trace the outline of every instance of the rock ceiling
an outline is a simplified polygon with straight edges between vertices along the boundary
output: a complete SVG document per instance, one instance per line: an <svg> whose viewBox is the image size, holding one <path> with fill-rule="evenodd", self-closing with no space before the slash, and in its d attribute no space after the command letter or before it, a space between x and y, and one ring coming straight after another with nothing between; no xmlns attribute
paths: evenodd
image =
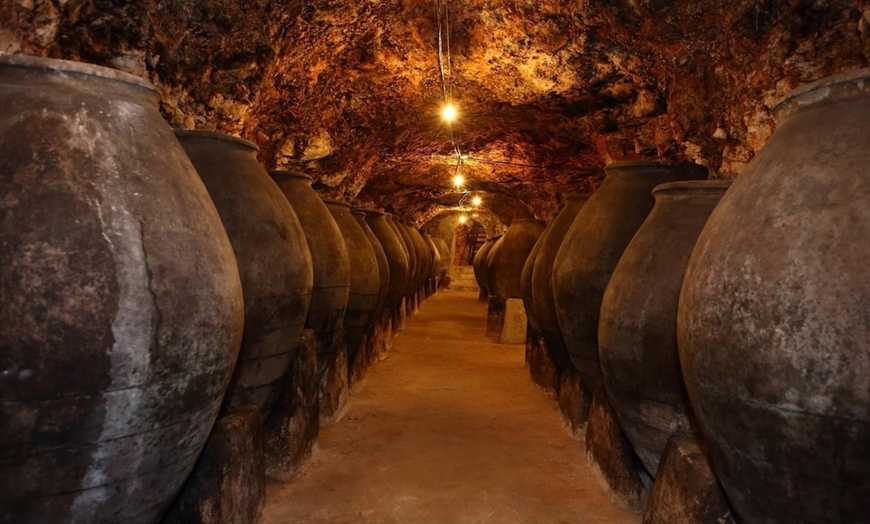
<svg viewBox="0 0 870 524"><path fill-rule="evenodd" d="M149 78L163 93L162 111L173 126L216 130L242 136L259 144L264 166L300 169L316 178L320 191L359 203L383 207L420 223L456 205L460 197L448 192L456 161L448 127L439 117L443 89L438 60L439 11L443 44L449 34L452 71L446 82L461 113L453 134L469 189L482 192L487 208L503 219L533 216L547 220L559 207L565 194L593 190L603 177L601 167L614 160L649 158L690 160L708 165L715 177L734 178L775 128L769 110L782 95L799 84L845 70L867 66L870 59L870 0L311 0L5 0L0 3L0 50L79 60L115 67Z"/></svg>

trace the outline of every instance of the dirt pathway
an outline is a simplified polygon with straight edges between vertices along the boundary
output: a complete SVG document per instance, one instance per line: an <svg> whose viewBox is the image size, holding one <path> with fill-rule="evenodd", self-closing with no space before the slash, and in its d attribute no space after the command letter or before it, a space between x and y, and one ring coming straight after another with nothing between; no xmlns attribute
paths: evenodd
<svg viewBox="0 0 870 524"><path fill-rule="evenodd" d="M421 311L397 337L388 359L373 366L365 380L351 392L347 413L340 422L323 430L313 459L291 483L268 485L264 523L294 523L638 523L640 518L617 508L600 482L587 467L583 444L572 439L563 427L555 403L532 385L524 364L524 347L493 344L485 335L485 306L476 300L476 292L443 292L426 302Z"/></svg>

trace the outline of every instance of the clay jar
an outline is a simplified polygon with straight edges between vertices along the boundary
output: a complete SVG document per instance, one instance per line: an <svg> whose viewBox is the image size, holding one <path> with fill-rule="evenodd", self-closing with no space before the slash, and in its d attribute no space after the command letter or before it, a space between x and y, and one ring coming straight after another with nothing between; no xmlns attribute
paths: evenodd
<svg viewBox="0 0 870 524"><path fill-rule="evenodd" d="M253 404L257 406L264 420L268 417L290 371L290 367L308 314L313 286L312 259L302 227L287 199L257 160L258 147L250 142L236 137L208 131L176 131L176 136L192 161L214 202L231 243L238 263L245 305L245 326L239 358L224 404L225 408Z"/></svg>
<svg viewBox="0 0 870 524"><path fill-rule="evenodd" d="M524 307L527 316L529 328L536 333L540 333L540 327L534 307L532 292L532 279L533 269L541 247L549 233L550 229L548 226L540 236L528 256L522 270L520 284Z"/></svg>
<svg viewBox="0 0 870 524"><path fill-rule="evenodd" d="M436 246L440 255L441 259L439 270L439 277L440 281L443 281L452 266L452 253L445 239L439 236L434 236L432 239Z"/></svg>
<svg viewBox="0 0 870 524"><path fill-rule="evenodd" d="M496 289L495 272L495 266L500 256L504 235L498 235L494 240L492 246L486 256L485 265L486 263L486 273L487 291L489 297L498 297Z"/></svg>
<svg viewBox="0 0 870 524"><path fill-rule="evenodd" d="M312 180L309 176L283 171L272 171L270 174L292 206L303 230L312 259L313 269L313 284L311 304L305 327L314 330L318 339L318 381L322 380L328 369L335 365L335 359L339 352L340 336L350 289L350 264L346 246L338 226L323 201L311 187Z"/></svg>
<svg viewBox="0 0 870 524"><path fill-rule="evenodd" d="M576 216L585 204L589 195L571 195L567 197L565 206L553 221L542 239L538 254L535 260L531 283L535 314L547 347L548 352L560 370L574 369L565 348L558 322L558 318L555 306L552 283L552 276L554 261L565 235L572 224Z"/></svg>
<svg viewBox="0 0 870 524"><path fill-rule="evenodd" d="M417 276L417 290L421 289L427 281L430 273L432 262L432 256L426 243L418 229L408 225L409 232L414 243L420 265L420 272Z"/></svg>
<svg viewBox="0 0 870 524"><path fill-rule="evenodd" d="M371 246L377 262L378 270L378 278L379 284L377 301L369 327L377 321L381 319L385 310L387 296L389 292L390 278L390 270L388 261L384 250L379 240L368 225L366 221L366 211L358 209L352 209L352 214L369 242Z"/></svg>
<svg viewBox="0 0 870 524"><path fill-rule="evenodd" d="M488 254L495 242L494 236L486 239L484 243L475 255L472 262L475 279L481 291L480 294L480 300L485 301L488 296L487 278L487 268L486 263Z"/></svg>
<svg viewBox="0 0 870 524"><path fill-rule="evenodd" d="M360 344L368 326L373 319L374 312L377 305L380 287L380 272L375 252L364 232L351 213L350 205L343 201L323 200L338 225L345 242L350 262L350 289L344 324L347 345L348 363L352 364L356 357Z"/></svg>
<svg viewBox="0 0 870 524"><path fill-rule="evenodd" d="M400 327L401 321L401 310L403 305L403 301L412 283L412 277L415 262L413 259L414 254L408 247L406 239L392 214L387 213L385 216L387 223L393 231L400 244L407 261L407 276L404 278L397 302L396 308L393 313L394 317L394 331Z"/></svg>
<svg viewBox="0 0 870 524"><path fill-rule="evenodd" d="M545 224L541 221L530 219L514 219L502 239L498 250L490 262L489 267L492 277L489 282L495 286L490 289L490 295L495 294L503 304L510 298L518 298L522 297L521 284L521 275L527 259L535 244L545 228Z"/></svg>
<svg viewBox="0 0 870 524"><path fill-rule="evenodd" d="M129 74L87 64L0 54L0 303L0 521L5 522L157 522L188 476L213 426L238 353L243 321L241 286L232 250L217 213L196 172L158 111L159 96L151 84Z"/></svg>
<svg viewBox="0 0 870 524"><path fill-rule="evenodd" d="M648 472L655 478L661 456L670 437L679 429L690 429L694 424L680 369L676 333L677 307L685 269L698 236L711 212L731 183L726 181L687 181L660 185L654 189L655 206L624 252L613 273L602 300L598 338L601 367L608 396L620 426Z"/></svg>
<svg viewBox="0 0 870 524"><path fill-rule="evenodd" d="M600 373L597 337L601 300L613 270L626 247L653 207L652 189L658 185L669 182L702 179L707 176L707 168L696 164L656 162L629 162L607 165L605 180L580 211L566 234L554 261L553 276L554 299L560 328L568 355L581 376L585 388L591 391Z"/></svg>
<svg viewBox="0 0 870 524"><path fill-rule="evenodd" d="M778 129L730 188L703 229L687 269L680 302L678 331L681 361L689 395L710 446L714 467L739 518L746 522L866 522L870 479L870 247L870 68L823 79L793 93L774 109Z"/></svg>
<svg viewBox="0 0 870 524"><path fill-rule="evenodd" d="M409 277L407 286L404 291L404 295L407 307L409 308L417 285L417 276L420 270L419 262L417 257L417 253L406 224L400 219L394 218L393 223L400 235L406 247L409 259Z"/></svg>
<svg viewBox="0 0 870 524"><path fill-rule="evenodd" d="M384 310L382 316L385 319L389 318L398 306L401 300L403 291L407 283L409 275L408 268L408 259L401 241L388 223L385 214L381 212L367 210L365 218L366 222L383 249L388 265L389 272L388 289Z"/></svg>
<svg viewBox="0 0 870 524"><path fill-rule="evenodd" d="M428 277L433 284L433 285L437 283L438 275L442 266L442 257L437 247L431 237L424 231L420 233L425 241L432 260Z"/></svg>

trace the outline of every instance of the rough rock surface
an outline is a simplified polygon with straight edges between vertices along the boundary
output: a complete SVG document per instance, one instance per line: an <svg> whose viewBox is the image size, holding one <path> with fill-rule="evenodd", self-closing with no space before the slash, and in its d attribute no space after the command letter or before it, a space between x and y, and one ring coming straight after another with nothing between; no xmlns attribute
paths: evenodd
<svg viewBox="0 0 870 524"><path fill-rule="evenodd" d="M592 401L592 396L583 385L579 374L572 369L561 373L559 377L558 404L564 421L570 433L578 440L584 439Z"/></svg>
<svg viewBox="0 0 870 524"><path fill-rule="evenodd" d="M338 350L335 355L334 363L328 366L326 374L322 378L320 397L320 425L328 425L341 419L346 407L348 390L349 386L348 380L347 346L343 332L337 344Z"/></svg>
<svg viewBox="0 0 870 524"><path fill-rule="evenodd" d="M162 524L251 524L259 521L265 501L265 486L262 423L258 408L253 405L245 405L234 409L229 415L218 419L193 471L185 484L184 488L163 519Z"/></svg>
<svg viewBox="0 0 870 524"><path fill-rule="evenodd" d="M487 320L487 324L486 333L489 335L499 336L502 330L504 324L505 304L497 297L491 295L488 299Z"/></svg>
<svg viewBox="0 0 870 524"><path fill-rule="evenodd" d="M731 524L735 522L722 489L712 471L706 446L698 435L685 431L675 433L670 439L663 453L662 458L643 518L644 524Z"/></svg>
<svg viewBox="0 0 870 524"><path fill-rule="evenodd" d="M268 477L283 481L290 480L310 456L319 433L320 399L320 385L318 379L317 352L317 339L314 330L307 329L302 332L299 345L292 363L288 381L264 427L265 472Z"/></svg>
<svg viewBox="0 0 870 524"><path fill-rule="evenodd" d="M586 453L590 463L598 468L611 491L614 501L627 509L639 512L643 510L647 497L647 486L651 481L620 428L609 401L603 381L599 379L593 391L593 398L586 430Z"/></svg>
<svg viewBox="0 0 870 524"><path fill-rule="evenodd" d="M530 375L534 383L547 393L553 395L557 395L559 384L559 378L558 371L547 350L546 344L540 331L533 331L531 327L527 327L525 361L527 366L529 367Z"/></svg>
<svg viewBox="0 0 870 524"><path fill-rule="evenodd" d="M561 0L520 1L470 0L281 0L242 2L227 0L11 0L0 3L0 50L79 60L115 67L149 78L164 93L163 113L173 125L234 133L258 143L265 167L295 166L316 177L316 188L351 201L385 207L420 224L457 204L460 196L448 190L456 164L450 130L437 116L443 95L437 48L440 18L443 43L450 36L450 61L445 54L446 83L461 113L452 133L463 160L467 188L485 193L486 207L501 218L528 217L547 218L561 206L561 195L593 189L601 180L600 167L613 159L644 158L688 159L708 165L718 177L733 178L774 131L769 107L795 85L866 65L870 59L870 4L865 0Z"/></svg>

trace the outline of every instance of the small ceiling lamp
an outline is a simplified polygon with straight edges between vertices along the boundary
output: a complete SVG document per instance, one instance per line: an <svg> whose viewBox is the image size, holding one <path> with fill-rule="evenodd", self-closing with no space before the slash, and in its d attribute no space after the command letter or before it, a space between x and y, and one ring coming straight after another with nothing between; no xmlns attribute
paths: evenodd
<svg viewBox="0 0 870 524"><path fill-rule="evenodd" d="M459 219L459 223L461 224L465 224L467 222L468 218L467 216L463 214L464 215L460 215Z"/></svg>
<svg viewBox="0 0 870 524"><path fill-rule="evenodd" d="M453 183L454 187L458 190L461 189L464 183L464 177L460 174L456 174L453 178Z"/></svg>
<svg viewBox="0 0 870 524"><path fill-rule="evenodd" d="M475 207L479 207L482 203L482 198L479 196L474 196L472 199L472 205Z"/></svg>
<svg viewBox="0 0 870 524"><path fill-rule="evenodd" d="M455 121L458 115L456 107L449 103L442 108L441 115L443 120L448 123L451 123Z"/></svg>

